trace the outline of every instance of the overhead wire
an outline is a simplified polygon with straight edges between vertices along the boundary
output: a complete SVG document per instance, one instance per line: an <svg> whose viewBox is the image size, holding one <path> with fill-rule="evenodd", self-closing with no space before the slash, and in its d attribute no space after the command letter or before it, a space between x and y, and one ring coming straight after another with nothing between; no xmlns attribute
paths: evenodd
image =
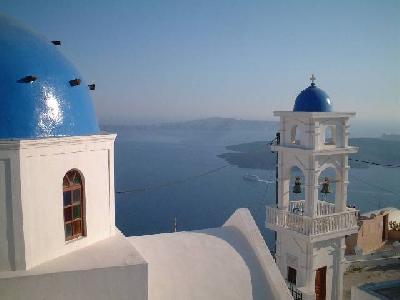
<svg viewBox="0 0 400 300"><path fill-rule="evenodd" d="M139 192L143 192L151 190L154 190L166 187L182 184L187 182L193 180L215 173L225 168L230 166L229 164L213 169L209 170L205 172L187 177L182 179L171 181L156 185L144 187L137 188L133 188L128 190L116 191L116 194L125 194ZM371 161L356 159L349 158L349 160L362 163L367 164L386 167L391 168L400 168L400 165L396 164L384 164ZM383 191L391 193L400 196L400 193L392 190L386 189L376 185L372 184L353 175L352 175L355 179L359 181L374 187ZM267 142L267 144L271 145L280 138L276 137L275 138Z"/></svg>
<svg viewBox="0 0 400 300"><path fill-rule="evenodd" d="M116 194L123 194L139 192L144 192L150 190L154 190L162 188L185 183L189 181L197 179L201 177L207 176L211 174L215 173L225 168L231 166L229 165L224 165L217 168L212 169L202 173L186 177L186 178L176 180L167 182L161 184L150 186L138 188L135 188L127 190L120 191L116 191Z"/></svg>
<svg viewBox="0 0 400 300"><path fill-rule="evenodd" d="M387 164L379 163L371 161L358 159L349 158L350 161L360 162L361 163L373 165L386 167L391 168L400 168L400 164Z"/></svg>
<svg viewBox="0 0 400 300"><path fill-rule="evenodd" d="M354 178L355 180L365 184L366 185L370 186L382 191L398 196L400 196L400 193L391 189L385 188L384 188L369 181L358 177L353 174L351 174L351 178ZM400 168L400 165L394 164L385 164L379 163L372 161L357 159L349 158L349 160L366 164L372 165L385 167L392 168Z"/></svg>
<svg viewBox="0 0 400 300"><path fill-rule="evenodd" d="M128 190L116 191L116 194L125 194L139 192L143 192L151 190L154 190L166 187L182 184L192 180L197 179L201 177L207 176L211 174L215 173L225 168L230 166L229 163L228 165L224 165L220 167L206 171L206 172L191 176L185 178L156 185L144 187L137 188L133 188ZM272 143L277 140L276 136L273 140L266 142L270 145L274 144Z"/></svg>
<svg viewBox="0 0 400 300"><path fill-rule="evenodd" d="M354 176L353 174L350 176L358 181L363 183L369 186L373 187L382 191L390 193L395 195L400 196L400 193L396 191L394 191L390 189L384 188L380 186L374 184L366 180L362 179L357 176Z"/></svg>

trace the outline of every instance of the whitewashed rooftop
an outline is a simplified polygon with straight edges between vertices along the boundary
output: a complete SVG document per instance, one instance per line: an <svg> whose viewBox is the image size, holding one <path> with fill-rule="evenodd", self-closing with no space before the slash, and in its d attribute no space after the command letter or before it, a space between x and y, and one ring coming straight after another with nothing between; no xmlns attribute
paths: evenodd
<svg viewBox="0 0 400 300"><path fill-rule="evenodd" d="M41 299L50 300L79 299L88 300L95 299L106 300L110 299L159 300L203 300L292 299L289 291L248 209L238 209L222 227L197 231L158 234L149 236L125 237L119 234L70 253L56 258L24 271L0 272L0 299Z"/></svg>
<svg viewBox="0 0 400 300"><path fill-rule="evenodd" d="M170 233L127 238L148 263L149 286L148 295L150 300L162 299L167 300L208 299L228 300L263 299L292 299L281 275L248 209L239 209L222 227L198 231Z"/></svg>

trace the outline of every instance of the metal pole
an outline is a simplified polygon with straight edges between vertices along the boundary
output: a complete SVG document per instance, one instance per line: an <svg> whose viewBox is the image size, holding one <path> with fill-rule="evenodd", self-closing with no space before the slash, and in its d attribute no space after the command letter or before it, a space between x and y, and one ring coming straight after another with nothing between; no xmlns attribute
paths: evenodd
<svg viewBox="0 0 400 300"><path fill-rule="evenodd" d="M278 173L279 167L278 169L279 159L279 151L276 151L276 162L275 175L276 187L275 185L276 192L275 190L276 202L276 207L278 207L278 190L279 186L278 181ZM276 144L279 145L280 145L280 134L278 131L276 134ZM277 233L278 232L274 231L275 240L275 244L274 246L275 250L274 250L276 255L276 247L277 237Z"/></svg>
<svg viewBox="0 0 400 300"><path fill-rule="evenodd" d="M178 218L174 217L173 230L173 232L177 232L177 219Z"/></svg>

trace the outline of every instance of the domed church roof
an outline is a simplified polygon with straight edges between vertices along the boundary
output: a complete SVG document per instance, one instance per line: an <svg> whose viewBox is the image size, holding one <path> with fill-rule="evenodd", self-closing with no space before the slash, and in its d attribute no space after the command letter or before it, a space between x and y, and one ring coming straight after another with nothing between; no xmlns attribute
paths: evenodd
<svg viewBox="0 0 400 300"><path fill-rule="evenodd" d="M99 132L99 127L89 89L74 66L66 60L53 43L10 18L0 14L0 130L0 139L7 139L35 138L57 136L70 136L95 134Z"/></svg>
<svg viewBox="0 0 400 300"><path fill-rule="evenodd" d="M311 78L312 84L304 90L297 96L293 110L293 111L298 112L332 112L332 104L330 99L326 92L316 86L314 82L315 78L313 74Z"/></svg>

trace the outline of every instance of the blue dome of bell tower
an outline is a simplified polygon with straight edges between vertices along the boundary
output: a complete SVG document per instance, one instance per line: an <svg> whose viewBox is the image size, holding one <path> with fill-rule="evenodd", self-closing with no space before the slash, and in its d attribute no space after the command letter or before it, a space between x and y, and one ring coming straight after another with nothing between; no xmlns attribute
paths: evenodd
<svg viewBox="0 0 400 300"><path fill-rule="evenodd" d="M53 43L10 18L0 14L0 132L0 139L12 139L35 138L58 136L66 136L89 135L99 133L99 128L92 100L89 89L74 66L62 55Z"/></svg>
<svg viewBox="0 0 400 300"><path fill-rule="evenodd" d="M326 92L316 86L315 82L314 84L315 78L313 74L310 80L312 81L311 85L301 92L297 97L294 105L293 112L332 112L332 104L330 99Z"/></svg>

